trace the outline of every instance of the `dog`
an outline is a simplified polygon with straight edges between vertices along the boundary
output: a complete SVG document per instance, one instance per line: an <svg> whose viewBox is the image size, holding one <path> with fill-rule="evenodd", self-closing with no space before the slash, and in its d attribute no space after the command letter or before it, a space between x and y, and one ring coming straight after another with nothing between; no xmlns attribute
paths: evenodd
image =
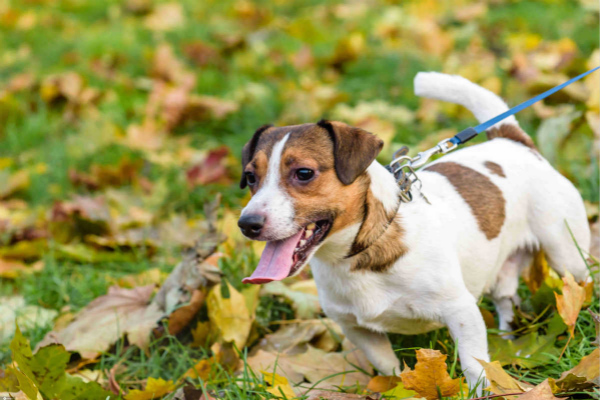
<svg viewBox="0 0 600 400"><path fill-rule="evenodd" d="M588 271L576 245L585 253L590 247L590 233L582 198L571 182L557 172L538 152L532 140L511 115L487 131L488 141L446 155L417 171L422 187L412 188L412 202L400 202L398 185L391 173L375 160L384 143L373 134L340 122L322 120L318 123L278 127L267 125L258 129L242 151L243 172L240 187L249 187L253 197L242 211L238 224L246 238L267 242L256 270L244 283L263 284L298 274L309 261L324 312L341 326L347 338L362 350L380 373L391 376L400 372L400 366L386 333L419 334L446 326L457 344L462 369L470 386L477 386L486 375L477 359L489 361L486 327L477 303L482 294L490 296L498 312L501 330L510 330L520 272L529 265L535 253L541 249L545 252L549 266L561 275L569 272L579 281L588 278ZM461 77L422 71L415 77L415 91L417 95L459 104L467 107L481 123L507 110L507 105L495 94Z"/></svg>

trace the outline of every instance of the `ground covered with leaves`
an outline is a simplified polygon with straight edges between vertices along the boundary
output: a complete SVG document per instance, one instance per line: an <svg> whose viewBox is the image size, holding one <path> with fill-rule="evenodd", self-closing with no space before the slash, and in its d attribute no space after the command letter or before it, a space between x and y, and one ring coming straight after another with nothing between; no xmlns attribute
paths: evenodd
<svg viewBox="0 0 600 400"><path fill-rule="evenodd" d="M460 74L503 96L511 106L600 64L597 1L391 1L343 2L293 1L5 0L0 1L0 396L35 399L102 399L297 398L469 398L477 395L465 388L454 343L445 329L418 336L392 335L393 346L406 366L400 377L376 377L372 367L322 312L309 270L296 278L259 287L240 283L255 267L261 246L244 240L236 227L237 214L249 195L238 188L241 147L259 125L314 122L322 118L338 119L376 133L387 143L379 161L388 162L393 151L406 144L414 154L475 123L473 117L462 107L414 97L411 81L419 70L432 70ZM556 275L539 255L518 289L523 300L510 337L498 331L495 310L486 298L479 303L487 324L492 362L484 365L491 383L489 390L508 399L590 398L598 395L598 290ZM517 115L521 124L534 138L542 154L577 186L584 198L594 236L592 254L582 254L596 280L598 271L598 156L600 140L600 74L596 73Z"/></svg>

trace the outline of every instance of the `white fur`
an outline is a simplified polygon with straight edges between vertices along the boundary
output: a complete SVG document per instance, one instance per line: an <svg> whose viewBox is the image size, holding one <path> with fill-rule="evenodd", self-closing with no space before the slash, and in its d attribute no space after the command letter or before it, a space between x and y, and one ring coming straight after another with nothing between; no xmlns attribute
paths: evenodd
<svg viewBox="0 0 600 400"><path fill-rule="evenodd" d="M477 305L477 299L484 294L490 294L499 308L502 327L507 328L512 316L512 303L520 270L530 260L532 249L544 247L551 267L561 274L570 271L578 281L586 278L587 270L567 229L567 222L584 254L590 247L590 234L582 199L574 186L548 163L526 146L507 139L500 138L445 155L439 162L453 161L484 174L502 191L506 204L506 217L499 236L489 241L480 229L470 207L447 179L443 175L430 171L419 171L423 191L430 203L414 192L412 202L399 206L399 218L405 233L400 240L409 251L384 273L351 271L352 259L343 258L359 228L355 225L328 238L312 259L311 264L324 312L341 325L349 339L362 349L377 369L386 374L398 373L399 364L383 332L417 334L446 325L457 342L462 366L470 385L474 385L483 375L483 369L475 359L489 360L485 325ZM415 85L417 93L466 105L482 121L507 109L506 104L490 92L462 78L432 73L419 73ZM367 169L372 179L371 190L389 208L398 197L390 173L382 174L383 167L375 162ZM506 177L492 174L484 165L487 160L501 165ZM503 123L516 123L513 117Z"/></svg>
<svg viewBox="0 0 600 400"><path fill-rule="evenodd" d="M242 211L241 216L248 214L256 214L265 216L265 224L263 228L259 239L264 240L277 240L287 238L298 232L299 228L294 222L294 206L293 199L282 189L280 171L280 167L281 159L285 144L289 136L289 132L278 142L273 147L269 161L267 173L263 185L251 199L247 205Z"/></svg>
<svg viewBox="0 0 600 400"><path fill-rule="evenodd" d="M503 112L508 110L508 107L503 100L490 91L460 76L433 72L419 72L414 79L414 86L415 94L422 97L432 98L462 105L471 111L480 122L484 122L494 117ZM511 116L493 126L498 126L502 124L507 123L518 125L518 123L514 116Z"/></svg>
<svg viewBox="0 0 600 400"><path fill-rule="evenodd" d="M398 209L398 204L399 200L398 198L399 188L391 174L380 164L376 160L368 167L367 172L371 179L370 188L374 196L381 201L386 212L389 212Z"/></svg>

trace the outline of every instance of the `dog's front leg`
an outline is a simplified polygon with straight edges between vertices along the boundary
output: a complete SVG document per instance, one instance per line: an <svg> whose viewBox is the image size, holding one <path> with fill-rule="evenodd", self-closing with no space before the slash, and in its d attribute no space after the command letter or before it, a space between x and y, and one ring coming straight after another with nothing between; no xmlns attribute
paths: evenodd
<svg viewBox="0 0 600 400"><path fill-rule="evenodd" d="M485 361L489 361L486 327L482 316L477 305L474 297L467 293L454 301L447 303L444 312L444 321L448 328L452 336L457 343L462 369L470 387L475 387L480 380L483 383L479 385L477 392L481 393L482 388L487 386L484 371L480 363L475 359L480 359Z"/></svg>
<svg viewBox="0 0 600 400"><path fill-rule="evenodd" d="M400 373L400 363L393 350L390 341L385 333L376 332L362 327L344 324L341 324L344 333L349 340L361 350L363 351L368 359L379 372L387 376L396 375Z"/></svg>

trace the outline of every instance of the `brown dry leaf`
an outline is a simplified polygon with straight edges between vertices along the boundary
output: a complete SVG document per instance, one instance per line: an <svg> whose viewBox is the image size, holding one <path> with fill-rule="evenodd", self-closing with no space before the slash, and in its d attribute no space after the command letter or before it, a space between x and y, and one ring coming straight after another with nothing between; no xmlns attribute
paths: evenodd
<svg viewBox="0 0 600 400"><path fill-rule="evenodd" d="M227 287L222 289L221 284L215 286L209 293L207 299L208 315L212 326L225 342L233 342L241 350L244 346L248 338L253 319L247 307L244 296L228 283L226 283Z"/></svg>
<svg viewBox="0 0 600 400"><path fill-rule="evenodd" d="M204 160L186 171L186 177L188 185L192 187L221 181L227 176L227 170L224 162L230 150L224 146L217 149L211 150L207 155Z"/></svg>
<svg viewBox="0 0 600 400"><path fill-rule="evenodd" d="M370 376L358 371L357 366L368 373L372 373L372 368L361 351L351 346L348 342L343 352L328 353L308 345L305 352L297 354L272 353L261 350L247 360L249 366L256 371L273 371L278 374L285 377L295 384L301 383L304 378L311 383L318 383L318 388L328 388L338 386L350 386L355 385L366 386L370 380Z"/></svg>
<svg viewBox="0 0 600 400"><path fill-rule="evenodd" d="M161 378L148 378L146 386L143 390L132 390L125 396L125 400L150 400L158 398L163 396L174 391L176 387L172 380L166 381Z"/></svg>
<svg viewBox="0 0 600 400"><path fill-rule="evenodd" d="M126 289L115 286L110 287L107 294L99 297L94 300L78 313L74 321L63 330L49 332L38 346L38 348L51 343L59 343L64 345L67 350L80 353L83 358L94 358L111 347L122 335L126 334L130 343L134 344L142 348L146 348L149 341L151 331L164 314L154 303L149 304L151 296L154 290L154 285L149 285L132 289Z"/></svg>
<svg viewBox="0 0 600 400"><path fill-rule="evenodd" d="M200 290L193 290L189 303L176 309L169 315L168 322L169 333L172 335L176 335L184 329L195 316L204 303L206 297L204 292Z"/></svg>
<svg viewBox="0 0 600 400"><path fill-rule="evenodd" d="M570 333L570 337L573 337L576 321L586 297L585 289L578 285L571 274L568 271L562 279L564 283L562 290L563 294L561 295L555 293L557 308L560 315L565 323L568 327Z"/></svg>
<svg viewBox="0 0 600 400"><path fill-rule="evenodd" d="M313 390L308 393L306 400L321 400L325 399L332 400L373 400L373 398L367 395L363 395L348 393L339 392L332 390Z"/></svg>
<svg viewBox="0 0 600 400"><path fill-rule="evenodd" d="M486 390L490 391L495 394L502 394L523 392L532 386L521 383L513 378L505 371L503 369L501 365L497 360L489 363L482 360L477 360L483 367L490 385Z"/></svg>
<svg viewBox="0 0 600 400"><path fill-rule="evenodd" d="M367 389L373 392L381 393L386 392L390 390L395 388L398 384L402 382L401 378L397 376L375 376L368 382Z"/></svg>
<svg viewBox="0 0 600 400"><path fill-rule="evenodd" d="M448 357L437 350L425 349L419 349L416 351L417 363L414 370L410 370L407 366L401 374L402 381L406 389L415 390L419 395L428 399L439 399L438 394L445 396L453 396L459 393L461 388L461 378L451 379L447 371L447 366L445 360Z"/></svg>
<svg viewBox="0 0 600 400"><path fill-rule="evenodd" d="M592 353L584 357L579 364L570 370L563 372L560 379L555 382L564 392L579 390L595 385L600 385L600 349L596 348Z"/></svg>
<svg viewBox="0 0 600 400"><path fill-rule="evenodd" d="M306 350L305 345L309 343L318 348L325 351L333 351L341 344L332 336L336 335L338 340L344 337L340 328L334 321L327 319L321 319L319 320L310 320L302 321L296 324L288 324L283 326L274 333L267 335L259 341L256 349L277 353L297 354ZM329 342L334 341L334 345Z"/></svg>
<svg viewBox="0 0 600 400"><path fill-rule="evenodd" d="M554 396L553 391L551 384L547 378L546 380L532 389L526 393L518 397L517 400L559 400L565 398L559 398Z"/></svg>

